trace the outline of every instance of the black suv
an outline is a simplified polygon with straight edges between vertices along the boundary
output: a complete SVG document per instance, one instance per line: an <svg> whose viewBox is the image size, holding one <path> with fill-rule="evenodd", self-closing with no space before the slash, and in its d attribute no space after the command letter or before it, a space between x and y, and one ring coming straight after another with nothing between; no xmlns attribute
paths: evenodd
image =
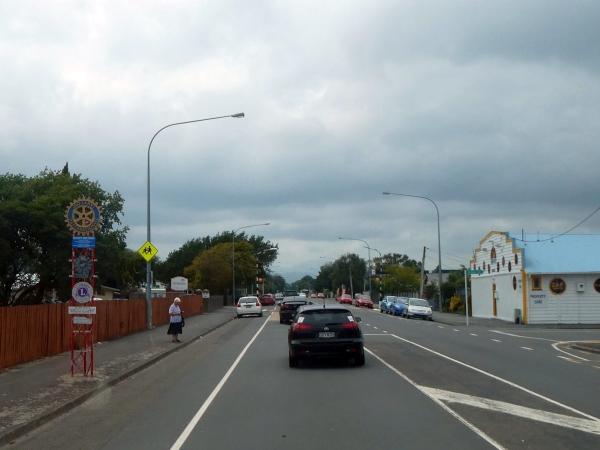
<svg viewBox="0 0 600 450"><path fill-rule="evenodd" d="M312 305L300 307L288 333L289 367L297 367L300 358L340 356L353 361L355 365L360 366L364 365L365 361L363 339L362 333L358 324L360 318L355 318L350 310L336 305L327 306Z"/></svg>
<svg viewBox="0 0 600 450"><path fill-rule="evenodd" d="M287 297L282 300L279 309L280 323L283 324L291 323L293 318L296 314L298 307L306 305L310 303L305 297Z"/></svg>

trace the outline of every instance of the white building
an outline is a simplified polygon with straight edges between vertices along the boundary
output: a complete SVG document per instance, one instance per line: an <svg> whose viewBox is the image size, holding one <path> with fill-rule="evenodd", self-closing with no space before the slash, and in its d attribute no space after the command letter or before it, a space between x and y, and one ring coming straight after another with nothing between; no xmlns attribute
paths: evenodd
<svg viewBox="0 0 600 450"><path fill-rule="evenodd" d="M549 235L522 235L518 233L491 231L480 242L470 263L471 269L481 269L483 274L471 276L473 317L494 318L511 321L518 317L523 323L536 324L600 324L600 235L565 235L553 238Z"/></svg>

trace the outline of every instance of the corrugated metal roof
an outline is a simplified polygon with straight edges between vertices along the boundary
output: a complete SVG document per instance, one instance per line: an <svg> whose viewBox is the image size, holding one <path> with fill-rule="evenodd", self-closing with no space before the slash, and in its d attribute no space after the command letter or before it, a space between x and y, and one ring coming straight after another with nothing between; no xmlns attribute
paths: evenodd
<svg viewBox="0 0 600 450"><path fill-rule="evenodd" d="M594 234L569 234L549 239L555 235L547 234L526 234L523 242L521 233L509 232L509 237L513 239L515 247L523 249L525 270L529 273L577 273L600 272L600 235Z"/></svg>

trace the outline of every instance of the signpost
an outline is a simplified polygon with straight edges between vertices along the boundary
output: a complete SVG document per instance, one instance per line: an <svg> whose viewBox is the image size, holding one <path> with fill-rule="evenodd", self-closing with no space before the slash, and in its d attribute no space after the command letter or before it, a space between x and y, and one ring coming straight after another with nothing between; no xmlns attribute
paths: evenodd
<svg viewBox="0 0 600 450"><path fill-rule="evenodd" d="M94 304L94 289L96 281L95 268L97 260L95 251L96 247L95 232L99 230L102 224L101 208L90 198L78 198L67 207L65 214L65 221L72 234L71 259L71 297L68 308L68 313L71 318L70 323L71 332L70 341L70 368L72 377L76 373L80 373L84 376L94 376L93 324L96 311Z"/></svg>

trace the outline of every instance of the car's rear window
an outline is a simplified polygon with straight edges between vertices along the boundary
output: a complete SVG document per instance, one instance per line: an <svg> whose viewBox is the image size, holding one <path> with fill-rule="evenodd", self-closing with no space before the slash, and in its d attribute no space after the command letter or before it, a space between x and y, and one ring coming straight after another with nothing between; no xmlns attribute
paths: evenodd
<svg viewBox="0 0 600 450"><path fill-rule="evenodd" d="M411 306L430 307L429 303L425 300L419 299L410 299L410 304Z"/></svg>
<svg viewBox="0 0 600 450"><path fill-rule="evenodd" d="M304 311L300 313L300 317L304 317L303 322L313 324L335 324L346 323L354 320L352 314L346 310L315 309L315 310Z"/></svg>
<svg viewBox="0 0 600 450"><path fill-rule="evenodd" d="M240 298L239 302L242 303L255 303L257 300L257 298L249 297L251 298Z"/></svg>

